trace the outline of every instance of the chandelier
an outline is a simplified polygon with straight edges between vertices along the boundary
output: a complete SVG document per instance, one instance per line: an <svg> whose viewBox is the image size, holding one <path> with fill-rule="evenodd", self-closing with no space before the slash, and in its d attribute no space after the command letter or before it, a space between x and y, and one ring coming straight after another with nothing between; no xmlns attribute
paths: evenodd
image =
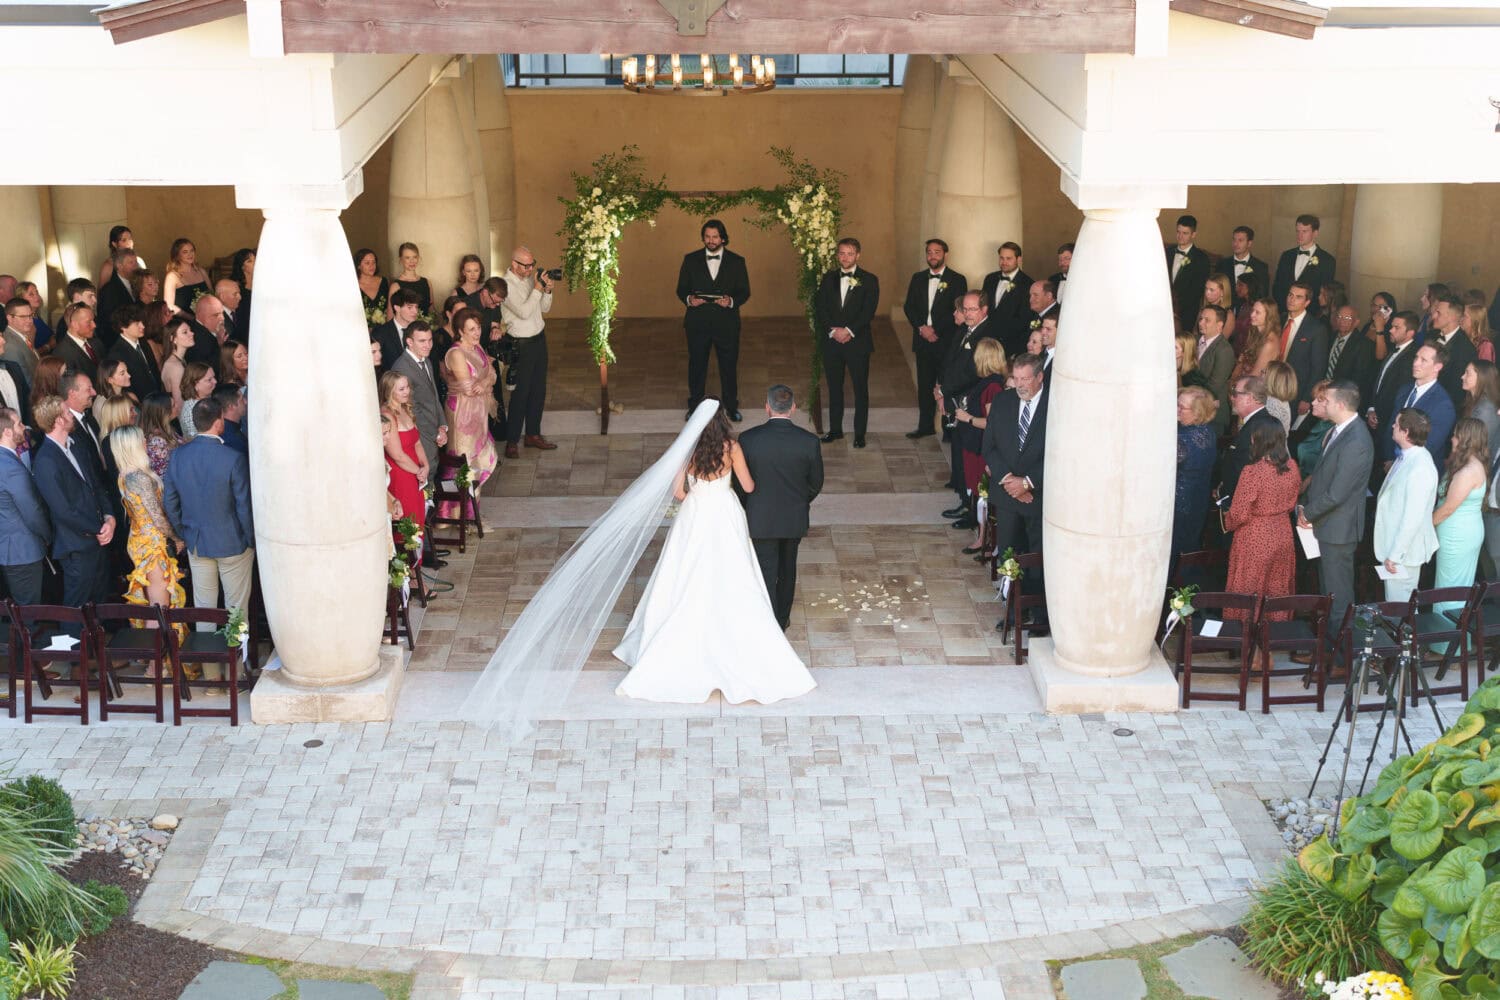
<svg viewBox="0 0 1500 1000"><path fill-rule="evenodd" d="M635 93L657 93L676 92L706 94L751 93L769 91L776 86L776 66L773 58L756 55L748 55L748 70L738 54L728 54L726 68L721 71L719 64L720 56L705 54L698 55L698 73L685 73L680 54L674 53L660 59L654 54L624 57L621 61L621 75L624 88Z"/></svg>

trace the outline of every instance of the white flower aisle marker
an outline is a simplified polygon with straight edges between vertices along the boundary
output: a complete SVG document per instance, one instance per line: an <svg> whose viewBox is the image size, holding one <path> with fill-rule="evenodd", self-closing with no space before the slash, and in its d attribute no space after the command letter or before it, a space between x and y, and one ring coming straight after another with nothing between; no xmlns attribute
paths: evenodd
<svg viewBox="0 0 1500 1000"><path fill-rule="evenodd" d="M1007 548L1002 555L1001 561L997 568L998 577L997 584L1000 600L1009 601L1012 592L1016 583L1024 577L1024 571L1020 566L1014 552L1013 548Z"/></svg>
<svg viewBox="0 0 1500 1000"><path fill-rule="evenodd" d="M1179 622L1185 622L1194 614L1195 610L1191 602L1193 596L1201 589L1196 585L1188 585L1174 590L1169 601L1170 612L1166 621L1166 625L1162 640L1163 647L1174 629Z"/></svg>
<svg viewBox="0 0 1500 1000"><path fill-rule="evenodd" d="M242 664L249 664L249 630L247 618L244 609L237 607L230 610L227 622L218 634L223 638L229 647L239 647ZM274 666L268 664L267 669L280 669L280 662L278 658L274 658Z"/></svg>

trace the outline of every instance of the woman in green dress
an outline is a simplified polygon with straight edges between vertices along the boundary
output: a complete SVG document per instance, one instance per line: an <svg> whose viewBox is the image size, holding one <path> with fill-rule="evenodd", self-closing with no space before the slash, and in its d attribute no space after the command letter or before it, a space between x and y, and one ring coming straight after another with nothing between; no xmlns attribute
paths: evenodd
<svg viewBox="0 0 1500 1000"><path fill-rule="evenodd" d="M1483 422L1466 416L1457 422L1451 440L1451 449L1438 495L1438 506L1433 516L1438 542L1438 549L1434 584L1437 588L1471 586L1475 578L1479 554L1484 538L1481 507L1489 480L1490 452L1487 432ZM1460 609L1464 601L1434 605L1435 612Z"/></svg>

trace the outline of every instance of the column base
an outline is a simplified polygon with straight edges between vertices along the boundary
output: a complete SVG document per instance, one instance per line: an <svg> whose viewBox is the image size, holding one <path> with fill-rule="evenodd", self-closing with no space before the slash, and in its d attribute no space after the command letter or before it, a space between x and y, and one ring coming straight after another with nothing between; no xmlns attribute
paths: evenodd
<svg viewBox="0 0 1500 1000"><path fill-rule="evenodd" d="M403 650L399 646L382 644L379 650L379 668L372 676L351 684L317 688L295 685L284 679L281 671L265 670L257 682L250 698L252 722L263 725L315 722L370 722L389 721L393 718L405 671Z"/></svg>
<svg viewBox="0 0 1500 1000"><path fill-rule="evenodd" d="M1160 650L1154 647L1147 665L1143 670L1125 676L1105 677L1082 674L1059 665L1051 639L1030 640L1027 664L1045 711L1049 714L1075 714L1114 711L1155 712L1176 712L1180 703L1178 682Z"/></svg>

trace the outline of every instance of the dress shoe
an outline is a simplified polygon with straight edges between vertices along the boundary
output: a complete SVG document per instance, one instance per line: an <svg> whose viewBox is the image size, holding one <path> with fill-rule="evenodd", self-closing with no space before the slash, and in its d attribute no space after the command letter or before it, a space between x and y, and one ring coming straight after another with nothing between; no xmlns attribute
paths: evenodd
<svg viewBox="0 0 1500 1000"><path fill-rule="evenodd" d="M957 506L943 511L942 516L949 519L956 519L965 516L968 512L968 507L962 503Z"/></svg>
<svg viewBox="0 0 1500 1000"><path fill-rule="evenodd" d="M976 520L966 514L965 516L952 522L950 527L954 529L961 530L967 529L971 530L977 528L978 524Z"/></svg>
<svg viewBox="0 0 1500 1000"><path fill-rule="evenodd" d="M930 429L918 429L906 433L905 437L909 439L918 439L935 435L934 431Z"/></svg>
<svg viewBox="0 0 1500 1000"><path fill-rule="evenodd" d="M441 557L446 557L452 554L450 549L434 547L431 551L434 556Z"/></svg>
<svg viewBox="0 0 1500 1000"><path fill-rule="evenodd" d="M963 548L962 552L967 555L974 555L983 552L983 545L975 545Z"/></svg>
<svg viewBox="0 0 1500 1000"><path fill-rule="evenodd" d="M853 447L857 449L862 449L866 447L866 441L864 436L860 435L856 435L853 440Z"/></svg>
<svg viewBox="0 0 1500 1000"><path fill-rule="evenodd" d="M526 435L524 438L524 443L526 447L545 451L554 450L558 447L555 443L550 442L541 435Z"/></svg>
<svg viewBox="0 0 1500 1000"><path fill-rule="evenodd" d="M843 439L844 435L842 432L838 432L830 431L822 436L820 440L824 443L829 443Z"/></svg>
<svg viewBox="0 0 1500 1000"><path fill-rule="evenodd" d="M736 409L729 411L728 415L730 420L734 422L742 422L743 418L741 412Z"/></svg>
<svg viewBox="0 0 1500 1000"><path fill-rule="evenodd" d="M448 562L435 556L432 556L423 560L421 565L430 569L440 569L447 566Z"/></svg>
<svg viewBox="0 0 1500 1000"><path fill-rule="evenodd" d="M517 459L519 456L519 449L517 443L506 443L504 454L507 459Z"/></svg>

